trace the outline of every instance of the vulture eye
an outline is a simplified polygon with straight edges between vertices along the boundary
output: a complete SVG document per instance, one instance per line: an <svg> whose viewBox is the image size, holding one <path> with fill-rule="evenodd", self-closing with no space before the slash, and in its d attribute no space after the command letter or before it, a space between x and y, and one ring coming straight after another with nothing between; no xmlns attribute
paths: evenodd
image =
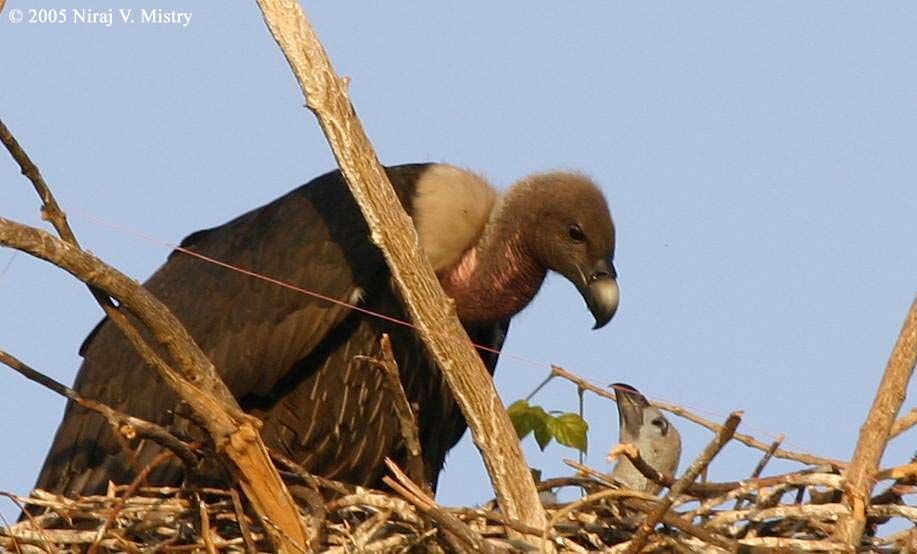
<svg viewBox="0 0 917 554"><path fill-rule="evenodd" d="M667 434L668 428L668 423L665 419L661 417L657 417L651 421L652 425L658 427L660 431L663 436Z"/></svg>
<svg viewBox="0 0 917 554"><path fill-rule="evenodd" d="M571 224L568 229L569 237L573 240L577 242L581 242L585 241L585 235L581 228L578 224Z"/></svg>

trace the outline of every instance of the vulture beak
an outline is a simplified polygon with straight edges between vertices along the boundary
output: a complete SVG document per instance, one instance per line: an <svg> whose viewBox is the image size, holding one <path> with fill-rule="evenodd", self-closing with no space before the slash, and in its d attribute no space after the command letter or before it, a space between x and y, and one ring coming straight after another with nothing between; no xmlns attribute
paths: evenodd
<svg viewBox="0 0 917 554"><path fill-rule="evenodd" d="M582 272L586 280L576 286L583 297L595 319L595 325L592 329L599 329L610 321L618 308L619 300L619 288L616 280L617 274L610 256L600 259L588 272Z"/></svg>
<svg viewBox="0 0 917 554"><path fill-rule="evenodd" d="M643 411L648 406L648 402L643 395L631 386L621 383L616 383L611 386L614 390L617 401L620 428L623 436L625 430L633 437L639 436L641 427L643 426Z"/></svg>

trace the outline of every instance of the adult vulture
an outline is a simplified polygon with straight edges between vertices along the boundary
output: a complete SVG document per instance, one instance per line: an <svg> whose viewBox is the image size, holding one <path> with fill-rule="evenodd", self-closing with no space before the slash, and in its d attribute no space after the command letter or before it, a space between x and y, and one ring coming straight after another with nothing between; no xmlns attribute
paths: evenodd
<svg viewBox="0 0 917 554"><path fill-rule="evenodd" d="M442 376L412 329L176 252L144 285L175 313L211 360L244 409L262 419L264 441L314 474L362 485L377 486L384 473L384 457L404 461L405 452L398 424L382 383L383 373L358 356L379 357L379 336L389 333L406 396L416 407L426 477L434 488L448 450L460 439L467 426ZM501 196L476 174L444 164L414 164L388 168L387 173L404 207L413 218L421 244L474 342L500 349L511 317L531 301L549 269L559 272L577 287L600 327L613 317L619 299L613 264L614 229L603 194L585 177L568 173L537 174L520 181ZM189 235L181 245L206 256L402 320L407 317L381 252L371 243L365 221L337 170L218 227ZM104 319L87 338L80 351L84 360L73 387L85 396L192 437L199 433L182 414L177 397L139 357L112 323ZM147 440L131 444L127 454L104 419L70 402L35 486L66 495L102 493L109 482L126 483L161 451ZM156 485L176 485L183 479L182 467L175 462L158 466L147 480ZM498 356L483 352L486 365L492 373Z"/></svg>

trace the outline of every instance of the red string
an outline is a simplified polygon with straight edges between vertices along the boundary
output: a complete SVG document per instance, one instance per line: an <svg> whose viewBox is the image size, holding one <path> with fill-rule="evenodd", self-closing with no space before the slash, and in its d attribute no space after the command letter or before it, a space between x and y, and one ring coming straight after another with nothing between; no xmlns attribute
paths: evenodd
<svg viewBox="0 0 917 554"><path fill-rule="evenodd" d="M233 265L169 242L164 241L132 229L114 224L77 209L72 209L80 217L102 226L117 230L172 249L185 254L236 272L334 304L353 310L393 323L419 331L418 326L413 323L343 301L278 279ZM546 364L472 342L473 346L477 349L511 358L539 367L551 367L550 364Z"/></svg>
<svg viewBox="0 0 917 554"><path fill-rule="evenodd" d="M419 331L418 326L410 322L348 303L312 290L297 286L287 282L224 262L180 246L145 234L134 229L109 222L98 217L78 209L71 208L71 211L81 218L92 222L100 226L112 229L122 233L132 235L145 240L180 252L233 271L328 302L374 317ZM496 354L522 362L533 366L542 368L546 367L551 368L553 364L545 363L483 345L471 343L476 349ZM683 407L697 413L723 419L721 414L681 404ZM755 429L746 425L746 427L758 433L776 439L778 435L759 429ZM784 441L785 445L793 447L790 443ZM597 386L593 381L583 378Z"/></svg>

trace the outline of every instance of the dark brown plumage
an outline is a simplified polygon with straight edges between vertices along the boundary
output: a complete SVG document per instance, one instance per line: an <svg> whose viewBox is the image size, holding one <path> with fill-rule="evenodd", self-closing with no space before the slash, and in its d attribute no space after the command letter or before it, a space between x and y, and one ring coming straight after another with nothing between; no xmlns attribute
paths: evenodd
<svg viewBox="0 0 917 554"><path fill-rule="evenodd" d="M379 336L389 332L407 398L419 407L417 414L427 479L434 485L447 453L467 428L447 386L412 330L175 252L145 285L171 309L197 340L243 408L263 419L264 441L315 474L363 485L376 485L384 473L383 457L403 460L403 444L378 371L354 356L378 356ZM618 301L613 266L614 231L603 197L586 178L570 174L548 174L529 177L500 198L478 176L446 165L416 164L387 169L400 200L415 220L421 243L474 342L500 349L511 318L532 299L549 268L574 281L601 326L612 317ZM400 319L406 317L380 251L370 243L366 225L338 172L332 172L224 225L190 235L182 245L213 258ZM176 397L142 361L112 324L103 320L80 349L84 359L74 386L81 394L192 437L201 435L180 413ZM69 402L36 486L67 495L101 493L109 481L127 482L160 451L155 443L132 443L133 465L103 419ZM148 481L162 485L179 483L183 477L181 465L168 463L155 470ZM498 357L484 352L484 362L492 373Z"/></svg>

